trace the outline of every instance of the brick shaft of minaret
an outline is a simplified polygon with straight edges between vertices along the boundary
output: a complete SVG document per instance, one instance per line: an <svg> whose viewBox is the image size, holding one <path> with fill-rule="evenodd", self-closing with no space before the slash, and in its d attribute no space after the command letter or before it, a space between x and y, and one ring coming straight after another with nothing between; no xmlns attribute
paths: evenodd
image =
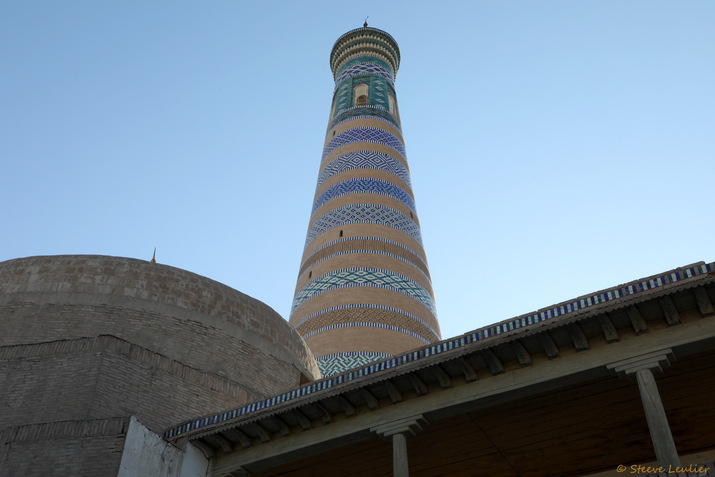
<svg viewBox="0 0 715 477"><path fill-rule="evenodd" d="M381 30L366 27L347 32L337 40L331 52L330 64L335 80L335 88L315 196L290 318L290 322L305 340L315 356L324 375L330 375L440 340L440 334L431 285L409 173L394 83L400 60L399 48L393 38Z"/></svg>

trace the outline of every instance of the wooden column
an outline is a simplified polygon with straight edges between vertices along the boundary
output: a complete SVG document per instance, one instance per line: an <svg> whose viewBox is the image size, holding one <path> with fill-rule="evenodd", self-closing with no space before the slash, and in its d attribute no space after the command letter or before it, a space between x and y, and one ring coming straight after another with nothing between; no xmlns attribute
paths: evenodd
<svg viewBox="0 0 715 477"><path fill-rule="evenodd" d="M658 463L664 467L670 466L674 468L680 466L680 462L666 415L653 373L669 366L671 361L675 360L674 353L669 349L658 351L613 363L607 366L611 372L621 377L636 378L650 433Z"/></svg>
<svg viewBox="0 0 715 477"><path fill-rule="evenodd" d="M402 419L371 428L371 432L375 432L379 436L383 438L392 438L393 450L393 477L409 477L409 469L406 437L414 435L419 431L427 424L427 420L421 415Z"/></svg>

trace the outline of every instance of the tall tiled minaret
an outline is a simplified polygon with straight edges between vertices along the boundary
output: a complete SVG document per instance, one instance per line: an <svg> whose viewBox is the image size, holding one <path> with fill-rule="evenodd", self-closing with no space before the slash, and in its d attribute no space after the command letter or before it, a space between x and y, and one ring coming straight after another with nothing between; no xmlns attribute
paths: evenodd
<svg viewBox="0 0 715 477"><path fill-rule="evenodd" d="M400 60L399 46L390 34L366 25L342 35L332 48L329 62L336 82L315 196L290 318L290 322L306 341L316 358L324 375L330 375L439 340L440 332L407 162L394 83Z"/></svg>

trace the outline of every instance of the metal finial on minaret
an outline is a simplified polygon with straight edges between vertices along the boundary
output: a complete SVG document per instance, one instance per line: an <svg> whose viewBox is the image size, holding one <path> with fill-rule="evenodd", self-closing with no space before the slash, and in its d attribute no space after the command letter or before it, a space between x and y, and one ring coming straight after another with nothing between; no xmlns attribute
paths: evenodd
<svg viewBox="0 0 715 477"><path fill-rule="evenodd" d="M368 27L367 19L370 17L368 15L365 19L364 25L363 25L365 28Z"/></svg>
<svg viewBox="0 0 715 477"><path fill-rule="evenodd" d="M400 51L396 42L388 33L367 25L366 17L365 27L352 30L337 39L330 54L330 65L335 81L335 88L313 204L289 322L293 325L312 351L324 377L441 340L439 326L412 188L402 132L394 79L400 64Z"/></svg>

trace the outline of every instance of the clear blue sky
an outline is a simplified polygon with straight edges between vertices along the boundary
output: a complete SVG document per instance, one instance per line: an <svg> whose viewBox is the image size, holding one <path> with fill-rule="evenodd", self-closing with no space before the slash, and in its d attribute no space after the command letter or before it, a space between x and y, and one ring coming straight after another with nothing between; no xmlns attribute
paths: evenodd
<svg viewBox="0 0 715 477"><path fill-rule="evenodd" d="M336 38L365 21L390 33L401 46L402 62L396 85L414 188L444 338L585 294L697 261L715 261L715 26L715 1L612 1L406 2L82 1L2 0L0 10L0 260L37 255L100 254L149 259L156 245L158 261L215 279L263 301L287 319L307 228L333 88L327 57Z"/></svg>

